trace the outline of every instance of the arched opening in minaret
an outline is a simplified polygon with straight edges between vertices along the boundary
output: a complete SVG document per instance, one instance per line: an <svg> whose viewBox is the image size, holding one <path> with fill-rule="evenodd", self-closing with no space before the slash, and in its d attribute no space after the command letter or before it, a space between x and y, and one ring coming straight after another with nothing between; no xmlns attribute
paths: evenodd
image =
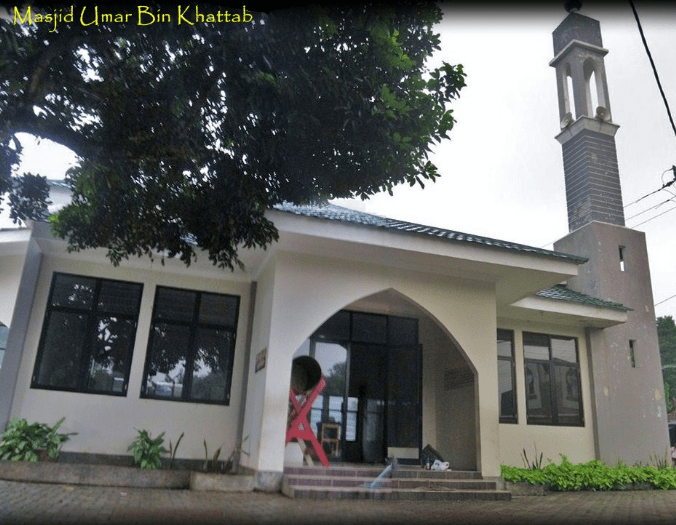
<svg viewBox="0 0 676 525"><path fill-rule="evenodd" d="M608 115L608 110L607 105L602 95L601 77L597 72L597 64L592 59L588 59L584 65L585 86L587 103L586 114L592 118L596 116L605 120Z"/></svg>
<svg viewBox="0 0 676 525"><path fill-rule="evenodd" d="M565 73L565 91L564 95L566 108L566 113L570 113L573 118L576 119L579 117L576 110L575 97L575 93L573 81L569 68Z"/></svg>

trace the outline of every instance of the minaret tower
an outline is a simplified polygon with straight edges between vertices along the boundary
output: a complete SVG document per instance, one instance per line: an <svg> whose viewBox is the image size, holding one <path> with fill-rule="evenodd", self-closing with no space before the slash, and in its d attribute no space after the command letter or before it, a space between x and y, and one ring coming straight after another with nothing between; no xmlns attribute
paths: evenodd
<svg viewBox="0 0 676 525"><path fill-rule="evenodd" d="M593 415L595 442L597 458L613 466L619 459L629 464L639 462L648 463L655 457L664 457L669 445L664 392L645 234L625 227L620 181L614 136L619 128L612 120L604 60L607 50L603 48L599 22L572 10L553 33L555 58L549 63L556 71L561 131L556 137L562 146L570 234L554 244L555 250L587 257L589 261L581 266L578 275L567 282L571 289L599 298L620 303L630 308L627 323L607 328L588 328L586 333Z"/></svg>
<svg viewBox="0 0 676 525"><path fill-rule="evenodd" d="M612 120L604 60L607 50L603 48L599 22L573 11L553 33L555 58L549 64L555 67L559 100L559 110L562 132L557 138L562 145L568 209L569 229L573 231L592 221L599 221L624 226L624 216L614 136L619 128Z"/></svg>

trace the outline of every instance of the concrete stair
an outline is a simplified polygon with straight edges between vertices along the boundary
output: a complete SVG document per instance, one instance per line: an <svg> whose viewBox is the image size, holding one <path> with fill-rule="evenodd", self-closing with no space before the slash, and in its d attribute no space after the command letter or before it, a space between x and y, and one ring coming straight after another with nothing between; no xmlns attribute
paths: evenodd
<svg viewBox="0 0 676 525"><path fill-rule="evenodd" d="M471 471L430 471L415 467L401 465L387 476L379 479L377 488L370 488L370 484L382 473L384 466L337 465L326 468L314 466L285 467L282 488L282 492L288 497L300 499L347 499L447 501L470 500L511 500L511 492L498 489L497 482L484 480L480 473Z"/></svg>

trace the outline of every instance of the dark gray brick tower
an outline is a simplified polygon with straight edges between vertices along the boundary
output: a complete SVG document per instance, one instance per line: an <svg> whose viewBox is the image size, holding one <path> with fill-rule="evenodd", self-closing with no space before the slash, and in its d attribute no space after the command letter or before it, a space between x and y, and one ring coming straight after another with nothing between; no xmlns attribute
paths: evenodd
<svg viewBox="0 0 676 525"><path fill-rule="evenodd" d="M570 234L553 244L556 250L589 258L580 268L578 276L568 280L568 288L603 299L621 303L630 308L626 323L606 328L587 328L585 344L590 376L590 409L593 417L584 419L593 423L597 458L609 464L622 460L628 464L639 462L650 463L656 457L664 457L668 449L666 408L645 234L625 227L620 181L614 136L619 128L612 120L604 60L607 50L603 48L599 22L573 10L553 32L555 58L549 63L556 71L561 130L557 138L562 146Z"/></svg>
<svg viewBox="0 0 676 525"><path fill-rule="evenodd" d="M553 33L555 57L550 64L556 68L557 84L559 92L559 108L562 132L557 138L562 145L568 209L569 229L573 231L592 221L598 221L624 226L624 216L614 136L619 127L612 122L604 62L603 57L609 52L603 48L599 22L573 11Z"/></svg>

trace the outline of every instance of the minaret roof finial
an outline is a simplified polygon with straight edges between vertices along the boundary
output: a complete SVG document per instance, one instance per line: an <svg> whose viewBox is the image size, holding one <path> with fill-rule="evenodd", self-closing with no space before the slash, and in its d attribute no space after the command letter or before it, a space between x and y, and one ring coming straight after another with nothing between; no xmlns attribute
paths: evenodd
<svg viewBox="0 0 676 525"><path fill-rule="evenodd" d="M565 3L564 6L567 12L575 12L579 11L582 5L582 2L578 0L570 0Z"/></svg>

